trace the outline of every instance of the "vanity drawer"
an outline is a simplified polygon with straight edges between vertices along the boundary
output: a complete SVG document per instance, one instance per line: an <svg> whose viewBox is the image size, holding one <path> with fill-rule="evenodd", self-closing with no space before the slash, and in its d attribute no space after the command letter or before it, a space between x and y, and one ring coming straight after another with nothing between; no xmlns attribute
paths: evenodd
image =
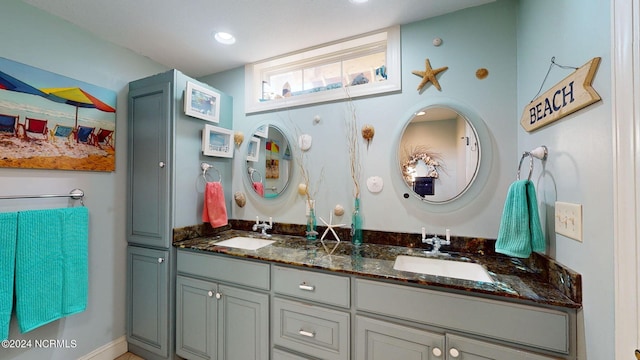
<svg viewBox="0 0 640 360"><path fill-rule="evenodd" d="M569 324L573 321L568 313L547 308L524 305L456 294L439 292L415 287L376 282L363 279L355 279L355 303L357 310L369 312L464 332L490 338L554 352L566 354L570 353L570 338L575 335L575 330Z"/></svg>
<svg viewBox="0 0 640 360"><path fill-rule="evenodd" d="M319 358L330 360L348 360L350 355L350 313L325 308L318 306L291 301L275 297L273 304L273 341L274 345L293 350L300 353Z"/></svg>
<svg viewBox="0 0 640 360"><path fill-rule="evenodd" d="M334 275L279 266L274 266L273 271L273 289L278 293L304 299L347 308L350 307L350 278L345 276Z"/></svg>
<svg viewBox="0 0 640 360"><path fill-rule="evenodd" d="M272 360L315 360L316 358L309 357L305 356L301 356L276 348L274 348L273 351L272 355Z"/></svg>
<svg viewBox="0 0 640 360"><path fill-rule="evenodd" d="M218 281L227 282L265 290L270 290L270 265L265 263L249 260L235 259L220 255L193 252L182 250L177 251L177 272L181 274L186 274Z"/></svg>

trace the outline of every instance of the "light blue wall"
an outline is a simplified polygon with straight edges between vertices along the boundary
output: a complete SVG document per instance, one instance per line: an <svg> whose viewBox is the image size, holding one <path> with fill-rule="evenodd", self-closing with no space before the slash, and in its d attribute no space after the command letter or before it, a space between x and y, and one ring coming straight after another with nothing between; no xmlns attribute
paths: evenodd
<svg viewBox="0 0 640 360"><path fill-rule="evenodd" d="M516 5L514 1L500 2L401 27L403 92L394 94L354 100L359 126L373 124L376 134L368 149L361 143L362 160L361 205L366 229L419 233L422 226L442 234L447 226L454 235L496 237L499 221L496 214L501 212L507 188L515 175L517 112L514 106L516 99ZM442 101L458 103L482 118L490 130L490 139L482 148L495 153L494 159L487 161L485 186L475 189L477 197L460 208L448 207L444 210L424 204L412 196L406 200L402 195L409 189L402 183L396 156L399 137L404 126L419 105ZM347 215L334 221L347 223L352 209L352 184L349 173L349 161L345 131L345 119L349 117L347 102L337 102L247 116L244 112L244 67L199 79L234 96L234 129L245 133L245 139L262 123L276 123L293 134L308 133L313 136L313 144L307 159L313 185L320 178L320 170L324 167L324 175L317 188L317 215L327 218L336 204L343 204ZM248 201L244 209L233 205L232 216L238 219L252 219L271 216L278 222L305 223L304 199L295 192L300 179L296 178L290 190L277 200L260 199L247 189L244 177L244 162L242 156L234 156L234 191L247 191ZM438 76L442 92L430 85L421 95L415 90L421 79L411 74L411 70L424 70L425 58L429 58L433 67L449 66L448 70ZM366 190L365 181L369 176L381 176L384 181L384 191L374 195ZM483 67L489 69L488 79L478 80L475 76L476 69ZM431 40L440 36L444 43L439 47L434 47ZM312 122L316 114L322 118L319 124ZM239 153L246 151L246 142Z"/></svg>
<svg viewBox="0 0 640 360"><path fill-rule="evenodd" d="M583 1L577 0L521 0L518 15L518 119L524 108L535 96L549 67L550 59L554 56L557 63L577 67L586 63L595 56L603 58L592 84L603 100L532 133L528 133L519 126L517 131L519 152L544 144L549 147L549 158L544 169L538 167L534 176L546 223L545 230L551 245L550 254L560 262L582 274L583 285L584 323L582 327L585 333L579 335L581 350L587 352L580 359L612 359L614 351L614 289L613 195L612 168L613 156L611 94L611 47L610 0ZM553 208L555 201L583 204L583 244L554 233ZM544 86L544 91L572 73L554 66Z"/></svg>
<svg viewBox="0 0 640 360"><path fill-rule="evenodd" d="M51 323L21 336L16 323L11 324L10 339L47 339L76 340L77 347L73 349L8 350L0 348L0 358L25 360L48 359L66 360L82 356L124 335L125 331L125 294L126 252L125 225L126 193L126 143L127 85L129 81L164 71L166 68L132 52L99 39L89 33L16 0L6 0L0 6L0 56L116 91L118 95L117 106L116 172L109 173L0 168L0 195L15 194L68 193L73 187L83 188L86 194L85 202L90 214L90 241L89 250L90 276L88 308L85 312ZM67 200L3 200L0 204L0 211L67 206Z"/></svg>

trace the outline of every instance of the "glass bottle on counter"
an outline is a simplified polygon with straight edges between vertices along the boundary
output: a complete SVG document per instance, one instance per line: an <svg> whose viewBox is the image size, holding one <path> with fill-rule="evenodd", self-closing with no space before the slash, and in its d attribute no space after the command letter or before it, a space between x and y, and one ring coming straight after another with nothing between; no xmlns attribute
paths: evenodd
<svg viewBox="0 0 640 360"><path fill-rule="evenodd" d="M318 233L316 229L317 229L317 223L314 206L310 206L309 211L307 218L306 231L306 236L307 240L316 240L317 238Z"/></svg>
<svg viewBox="0 0 640 360"><path fill-rule="evenodd" d="M351 232L351 240L353 245L359 245L363 243L362 222L362 217L360 213L360 200L357 196L354 200L354 207L352 215Z"/></svg>

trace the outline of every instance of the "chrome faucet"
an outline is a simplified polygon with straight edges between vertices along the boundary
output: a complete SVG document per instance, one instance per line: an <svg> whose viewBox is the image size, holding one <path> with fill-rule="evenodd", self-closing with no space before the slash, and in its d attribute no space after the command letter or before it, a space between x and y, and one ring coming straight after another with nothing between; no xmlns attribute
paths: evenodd
<svg viewBox="0 0 640 360"><path fill-rule="evenodd" d="M440 255L445 256L450 256L446 253L443 253L439 251L442 245L451 245L450 238L450 229L446 229L445 239L442 239L437 236L437 234L432 235L434 236L426 239L426 232L424 226L422 229L422 235L421 242L424 244L428 244L432 245L432 250L429 251L425 251L425 255L436 256Z"/></svg>
<svg viewBox="0 0 640 360"><path fill-rule="evenodd" d="M261 235L264 237L271 237L271 234L267 234L267 230L271 230L273 225L272 219L270 216L268 224L266 221L260 222L259 217L258 215L256 218L256 223L252 226L253 231L258 231L256 230L261 229Z"/></svg>

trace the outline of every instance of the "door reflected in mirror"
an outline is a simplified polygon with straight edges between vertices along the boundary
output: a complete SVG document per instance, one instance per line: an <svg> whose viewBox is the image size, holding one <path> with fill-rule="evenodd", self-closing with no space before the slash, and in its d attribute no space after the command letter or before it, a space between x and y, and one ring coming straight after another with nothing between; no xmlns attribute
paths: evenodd
<svg viewBox="0 0 640 360"><path fill-rule="evenodd" d="M413 114L407 123L402 134L399 144L398 157L401 172L405 183L413 194L425 202L434 203L446 203L454 200L462 195L471 185L475 179L480 165L480 146L477 132L473 125L464 115L449 107L435 105L427 107Z"/></svg>
<svg viewBox="0 0 640 360"><path fill-rule="evenodd" d="M255 193L259 196L267 199L276 198L283 193L289 184L292 175L293 163L292 152L289 139L283 130L276 126L272 125L263 125L254 132L251 142L247 145L246 164L246 179Z"/></svg>

